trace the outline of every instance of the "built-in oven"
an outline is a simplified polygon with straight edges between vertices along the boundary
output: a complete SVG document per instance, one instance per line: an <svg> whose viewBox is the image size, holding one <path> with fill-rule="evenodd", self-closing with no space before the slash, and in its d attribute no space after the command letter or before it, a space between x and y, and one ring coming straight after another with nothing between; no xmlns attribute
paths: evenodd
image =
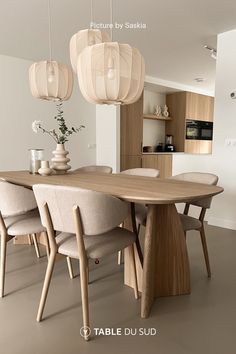
<svg viewBox="0 0 236 354"><path fill-rule="evenodd" d="M199 140L213 140L213 122L201 121L197 120L193 120L187 119L186 122L186 139Z"/></svg>

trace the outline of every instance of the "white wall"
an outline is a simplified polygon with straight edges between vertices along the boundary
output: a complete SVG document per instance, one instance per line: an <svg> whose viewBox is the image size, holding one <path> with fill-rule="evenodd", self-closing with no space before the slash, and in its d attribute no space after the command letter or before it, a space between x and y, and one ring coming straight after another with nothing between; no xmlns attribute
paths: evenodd
<svg viewBox="0 0 236 354"><path fill-rule="evenodd" d="M229 228L236 229L236 146L232 147L226 146L225 141L228 137L236 139L236 100L230 99L230 93L236 90L236 51L234 44L236 41L236 30L218 35L218 39L216 85L215 108L214 131L213 154L208 156L192 155L180 155L174 156L173 173L175 174L187 171L203 171L215 173L219 176L219 184L225 189L224 193L214 198L211 210L209 211L208 218L210 224Z"/></svg>
<svg viewBox="0 0 236 354"><path fill-rule="evenodd" d="M28 71L31 61L0 55L0 79L1 77L0 90L1 103L0 112L0 170L11 170L28 169L28 148L45 148L45 158L48 159L52 158L51 152L55 147L54 141L44 134L36 134L32 132L31 125L32 121L37 120L42 120L48 128L55 127L55 120L52 118L56 115L55 103L38 100L32 97L29 88L28 75ZM95 123L95 106L85 102L80 93L77 82L75 82L72 98L64 104L65 118L69 125L77 125L84 124L86 127L82 132L72 137L70 142L66 145L70 153L71 163L72 167L89 164L94 164L96 157L96 150L88 150L88 144L93 144L96 142Z"/></svg>
<svg viewBox="0 0 236 354"><path fill-rule="evenodd" d="M159 143L165 143L165 122L145 119L144 121L143 128L143 146L155 146ZM147 90L145 90L144 93L144 114L153 114L155 109L156 105L164 106L166 102L166 95Z"/></svg>
<svg viewBox="0 0 236 354"><path fill-rule="evenodd" d="M120 172L120 109L118 106L110 105L97 105L96 108L96 163L99 165L107 165L112 167L114 172Z"/></svg>

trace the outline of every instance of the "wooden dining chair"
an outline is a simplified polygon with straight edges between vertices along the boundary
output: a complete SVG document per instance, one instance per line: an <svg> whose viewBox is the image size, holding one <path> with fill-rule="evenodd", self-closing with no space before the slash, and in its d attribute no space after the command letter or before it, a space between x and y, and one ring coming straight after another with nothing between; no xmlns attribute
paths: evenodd
<svg viewBox="0 0 236 354"><path fill-rule="evenodd" d="M108 174L112 173L112 167L107 166L95 165L90 165L92 166L87 166L81 167L77 169L76 169L72 172L76 172L91 173L108 173Z"/></svg>
<svg viewBox="0 0 236 354"><path fill-rule="evenodd" d="M96 165L88 165L90 166L85 166L78 168L73 171L75 173L100 173L111 174L112 172L112 167L108 166ZM66 257L67 261L68 270L70 278L73 279L74 277L74 273L72 263L70 257Z"/></svg>
<svg viewBox="0 0 236 354"><path fill-rule="evenodd" d="M200 200L194 201L190 203L186 203L183 214L179 214L181 219L182 224L185 234L189 231L194 230L199 231L203 250L204 256L207 272L208 277L211 277L211 271L209 258L204 226L204 220L207 209L209 209L212 201L212 197L204 198ZM199 183L211 185L217 185L218 181L218 176L210 173L191 172L187 173L182 173L170 178L173 179L183 181ZM189 211L191 205L201 208L201 210L198 218L193 217L188 215Z"/></svg>
<svg viewBox="0 0 236 354"><path fill-rule="evenodd" d="M83 324L84 328L89 327L88 275L89 270L88 265L88 259L96 260L130 246L130 251L132 259L132 267L134 283L134 290L135 298L138 298L137 278L134 254L134 244L136 237L135 233L117 226L128 217L129 211L129 204L115 197L101 193L79 188L48 185L35 185L33 188L37 202L41 217L42 223L46 228L48 233L50 246L50 255L47 268L37 317L37 321L41 321L45 305L57 253L79 260L83 319ZM60 231L60 234L55 237L55 230ZM89 334L85 333L85 339L89 340Z"/></svg>
<svg viewBox="0 0 236 354"><path fill-rule="evenodd" d="M0 297L4 296L5 275L7 242L16 236L18 237L28 235L31 240L31 234L32 236L37 256L39 259L40 255L36 235L38 233L45 232L45 228L42 226L33 191L23 187L1 180L0 181L0 224L1 246L0 282ZM47 248L48 254L50 250Z"/></svg>
<svg viewBox="0 0 236 354"><path fill-rule="evenodd" d="M143 257L139 240L139 233L141 225L146 225L147 210L146 206L142 204L132 203L131 202L131 207L134 214L133 217L136 221L137 233L136 245L140 260L141 264L143 263ZM128 169L121 172L123 174L124 174L132 176L151 177L156 178L160 176L160 171L156 169L146 168L131 168L133 169ZM122 261L122 251L118 251L118 264L120 265Z"/></svg>

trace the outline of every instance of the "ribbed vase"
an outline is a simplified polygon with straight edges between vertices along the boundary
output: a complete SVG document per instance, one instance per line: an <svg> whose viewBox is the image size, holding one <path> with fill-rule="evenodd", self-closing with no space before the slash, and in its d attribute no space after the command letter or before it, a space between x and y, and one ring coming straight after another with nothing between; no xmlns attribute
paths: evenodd
<svg viewBox="0 0 236 354"><path fill-rule="evenodd" d="M57 174L64 174L72 167L67 163L71 160L67 157L66 157L69 153L69 152L65 150L65 148L64 144L57 144L56 150L55 150L52 152L54 156L51 160L52 162L52 166L53 170L55 170Z"/></svg>

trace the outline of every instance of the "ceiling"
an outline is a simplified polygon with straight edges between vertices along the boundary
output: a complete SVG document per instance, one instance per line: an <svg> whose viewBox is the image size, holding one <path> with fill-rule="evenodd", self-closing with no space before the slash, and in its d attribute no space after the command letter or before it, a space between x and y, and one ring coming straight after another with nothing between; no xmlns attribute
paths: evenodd
<svg viewBox="0 0 236 354"><path fill-rule="evenodd" d="M121 23L143 23L147 25L147 30L122 29L114 31L114 39L123 42L127 42L140 49L146 61L146 73L150 76L208 90L214 90L215 70L216 63L202 46L206 44L216 46L217 34L236 28L236 0L230 0L218 1L212 0L113 0L114 8L114 21ZM48 59L48 54L47 0L0 0L0 54L35 60ZM51 0L52 14L52 27L53 55L55 59L69 63L68 43L71 36L77 31L88 27L90 20L89 0ZM94 0L94 16L97 23L104 22L109 24L109 0ZM193 80L197 77L202 77L206 80L198 84Z"/></svg>

